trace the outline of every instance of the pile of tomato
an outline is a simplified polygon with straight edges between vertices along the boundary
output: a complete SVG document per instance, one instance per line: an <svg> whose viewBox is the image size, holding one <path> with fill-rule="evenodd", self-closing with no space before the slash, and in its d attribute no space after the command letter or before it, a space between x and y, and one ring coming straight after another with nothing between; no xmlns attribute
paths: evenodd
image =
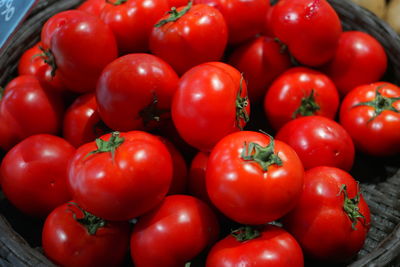
<svg viewBox="0 0 400 267"><path fill-rule="evenodd" d="M391 156L400 153L400 87L381 80L387 68L387 56L381 44L369 34L355 31L344 32L336 12L326 0L281 0L273 6L266 0L193 0L86 0L77 9L57 13L43 25L40 42L23 54L18 65L19 75L7 84L0 105L0 147L6 152L0 167L0 182L3 193L16 208L30 216L44 218L42 244L45 256L61 266L116 266L130 262L139 267L170 267L204 265L208 267L249 266L303 266L305 262L350 262L362 247L371 224L370 213L356 179L350 175L356 152L375 157Z"/></svg>

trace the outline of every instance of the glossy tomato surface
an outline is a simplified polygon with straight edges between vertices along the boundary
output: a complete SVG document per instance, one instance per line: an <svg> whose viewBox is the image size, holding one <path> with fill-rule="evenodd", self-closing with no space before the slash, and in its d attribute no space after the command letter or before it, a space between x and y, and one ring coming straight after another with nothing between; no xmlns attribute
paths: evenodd
<svg viewBox="0 0 400 267"><path fill-rule="evenodd" d="M85 0L82 4L77 7L77 10L80 10L86 12L95 16L100 17L101 12L104 7L107 3L107 1L103 0Z"/></svg>
<svg viewBox="0 0 400 267"><path fill-rule="evenodd" d="M192 195L208 203L212 203L208 195L206 185L206 176L207 164L209 156L209 153L202 152L198 152L193 159L190 166L188 178L188 192Z"/></svg>

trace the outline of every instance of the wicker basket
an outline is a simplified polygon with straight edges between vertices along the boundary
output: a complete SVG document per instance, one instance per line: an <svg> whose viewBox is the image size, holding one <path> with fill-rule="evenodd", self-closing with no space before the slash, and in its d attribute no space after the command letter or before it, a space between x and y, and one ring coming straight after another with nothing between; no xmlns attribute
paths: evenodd
<svg viewBox="0 0 400 267"><path fill-rule="evenodd" d="M361 183L361 188L365 198L369 204L372 215L372 226L364 247L351 266L400 266L400 157L380 159L358 155L352 173ZM45 258L39 249L35 248L40 246L40 232L42 221L33 220L15 211L0 193L0 266L53 266L50 262ZM379 40L385 48L389 58L390 65L385 75L384 80L400 85L400 37L381 20L371 13L346 0L330 0L330 2L337 11L342 21L345 30L359 30L367 32ZM4 86L16 73L17 63L24 50L37 42L39 37L42 24L52 15L60 11L71 8L79 4L82 0L41 0L28 18L11 40L0 56L0 85Z"/></svg>

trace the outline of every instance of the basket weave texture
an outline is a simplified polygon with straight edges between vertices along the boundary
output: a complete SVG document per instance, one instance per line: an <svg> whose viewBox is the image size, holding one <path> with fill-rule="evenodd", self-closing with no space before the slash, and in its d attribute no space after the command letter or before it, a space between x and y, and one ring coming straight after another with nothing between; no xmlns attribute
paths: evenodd
<svg viewBox="0 0 400 267"><path fill-rule="evenodd" d="M363 249L350 266L400 266L400 157L380 159L357 155L356 163L351 173L355 178L359 180L362 192L371 210L372 220L371 229ZM386 50L389 62L389 67L383 80L400 85L400 38L387 24L368 11L347 0L328 0L338 13L340 17L345 30L357 30L367 32L379 40ZM55 13L77 6L83 0L40 0L28 18L14 35L0 55L0 85L5 86L9 80L16 76L17 63L24 50L34 45L39 39L41 27L46 20ZM32 248L18 233L13 230L14 224L9 222L5 206L10 204L0 204L0 266L53 266L50 262L45 258L39 249ZM29 232L30 222L18 227L24 232ZM0 195L0 202L7 202ZM21 221L27 218L17 216Z"/></svg>

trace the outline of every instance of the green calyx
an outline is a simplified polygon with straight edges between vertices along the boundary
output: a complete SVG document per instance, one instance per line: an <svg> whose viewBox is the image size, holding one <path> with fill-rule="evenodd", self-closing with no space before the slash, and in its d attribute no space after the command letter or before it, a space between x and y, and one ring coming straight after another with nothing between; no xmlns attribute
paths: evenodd
<svg viewBox="0 0 400 267"><path fill-rule="evenodd" d="M86 158L94 154L107 152L111 152L112 159L114 160L115 152L116 149L124 142L124 138L119 137L119 132L112 132L110 139L107 141L97 138L95 141L97 148L97 149L88 153L85 157Z"/></svg>
<svg viewBox="0 0 400 267"><path fill-rule="evenodd" d="M244 226L232 231L231 230L231 234L237 241L242 242L254 239L260 236L261 235L259 231L256 229L250 226Z"/></svg>
<svg viewBox="0 0 400 267"><path fill-rule="evenodd" d="M109 0L106 0L106 3L111 4L115 6L117 6L125 3L129 0L117 0L113 1Z"/></svg>
<svg viewBox="0 0 400 267"><path fill-rule="evenodd" d="M76 207L80 210L81 210L83 214L83 218L77 218L76 214L74 213L73 212L73 217L76 221L84 226L87 230L90 235L95 235L98 229L103 227L106 226L106 221L82 209L78 204L73 202L69 202L68 205L72 205Z"/></svg>
<svg viewBox="0 0 400 267"><path fill-rule="evenodd" d="M303 116L311 116L315 114L317 112L316 111L320 110L320 107L315 100L314 89L312 89L309 95L301 99L301 103L299 107L297 108L295 112L293 112L292 117L293 119L297 117L298 115Z"/></svg>
<svg viewBox="0 0 400 267"><path fill-rule="evenodd" d="M262 146L256 143L250 142L248 145L245 141L241 156L243 160L257 163L262 168L264 172L268 170L269 166L275 164L281 167L283 163L281 159L278 155L274 153L274 140L270 135L270 143L265 147Z"/></svg>
<svg viewBox="0 0 400 267"><path fill-rule="evenodd" d="M182 10L178 12L176 8L177 7L172 7L170 11L167 12L168 15L169 13L169 17L165 19L158 22L154 27L160 27L168 23L169 22L174 22L184 15L191 9L192 5L192 1L189 1L187 6L182 9Z"/></svg>
<svg viewBox="0 0 400 267"><path fill-rule="evenodd" d="M348 198L347 188L345 184L342 184L341 189L340 187L339 195L343 193L344 197L343 209L349 218L352 222L352 228L353 230L357 230L356 225L359 219L361 219L365 220L365 218L361 213L358 206L360 201L360 191L358 191L357 195L353 198Z"/></svg>
<svg viewBox="0 0 400 267"><path fill-rule="evenodd" d="M235 104L236 106L236 122L237 126L240 130L244 130L243 129L241 121L243 120L246 124L249 120L249 115L246 110L246 108L249 104L248 96L242 97L241 96L243 88L242 86L243 82L243 76L241 76L240 85L239 90L237 95Z"/></svg>
<svg viewBox="0 0 400 267"><path fill-rule="evenodd" d="M35 57L41 57L45 63L49 65L51 68L51 76L54 77L57 69L56 61L54 56L51 50L49 49L45 49L41 46L39 46L39 49L43 52L34 56Z"/></svg>
<svg viewBox="0 0 400 267"><path fill-rule="evenodd" d="M145 127L146 126L152 121L154 121L159 122L161 119L161 115L168 112L168 110L164 109L159 109L157 106L159 101L155 92L153 92L153 98L149 105L145 107L141 110L139 112L139 116L143 119L143 123Z"/></svg>

